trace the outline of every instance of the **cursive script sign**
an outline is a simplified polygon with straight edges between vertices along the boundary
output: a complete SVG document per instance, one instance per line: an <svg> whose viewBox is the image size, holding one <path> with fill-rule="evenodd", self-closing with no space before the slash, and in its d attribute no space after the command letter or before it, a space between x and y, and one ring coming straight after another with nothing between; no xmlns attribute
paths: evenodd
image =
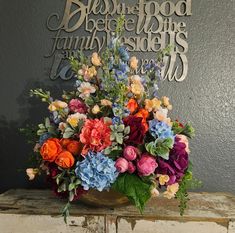
<svg viewBox="0 0 235 233"><path fill-rule="evenodd" d="M170 44L174 46L170 56L165 58L165 67L163 71L163 78L172 81L174 80L180 82L186 79L188 71L188 61L186 56L188 49L186 23L182 21L177 22L173 20L173 16L180 18L192 15L192 0L151 1L143 0L133 0L127 3L116 0L94 0L90 1L72 0L67 0L65 6L63 15L61 16L57 13L52 13L47 20L47 28L54 33L51 51L45 57L53 57L53 62L50 74L52 80L59 78L66 80L71 79L72 75L69 65L63 65L67 58L71 56L75 56L77 50L86 51L100 51L107 46L111 32L115 30L118 15L125 14L126 18L124 26L126 33L121 37L121 41L125 44L129 51L138 53L157 52ZM139 72L143 74L145 65L150 60L145 58L140 58Z"/></svg>

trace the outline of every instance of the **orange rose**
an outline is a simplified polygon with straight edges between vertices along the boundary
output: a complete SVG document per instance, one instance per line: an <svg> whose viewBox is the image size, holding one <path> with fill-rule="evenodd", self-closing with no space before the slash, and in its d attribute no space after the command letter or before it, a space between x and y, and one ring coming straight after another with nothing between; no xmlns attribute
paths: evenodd
<svg viewBox="0 0 235 233"><path fill-rule="evenodd" d="M45 141L40 150L40 153L43 159L43 160L51 162L55 161L55 160L58 155L62 150L62 145L61 147L59 139L55 138L51 138L46 141Z"/></svg>
<svg viewBox="0 0 235 233"><path fill-rule="evenodd" d="M148 111L144 109L140 109L135 115L135 116L140 117L141 117L146 120L148 117L149 116L149 112Z"/></svg>
<svg viewBox="0 0 235 233"><path fill-rule="evenodd" d="M130 111L132 113L136 111L138 107L138 104L136 100L134 99L130 99L127 105L127 107Z"/></svg>
<svg viewBox="0 0 235 233"><path fill-rule="evenodd" d="M64 138L62 139L60 139L60 143L65 149L67 146L71 141L70 139Z"/></svg>
<svg viewBox="0 0 235 233"><path fill-rule="evenodd" d="M71 140L69 144L68 144L66 148L67 148L68 151L74 155L77 155L81 153L82 148L82 144L80 142L73 140Z"/></svg>
<svg viewBox="0 0 235 233"><path fill-rule="evenodd" d="M55 163L59 166L63 168L69 168L73 166L75 161L73 155L68 151L62 151L57 157L55 161Z"/></svg>

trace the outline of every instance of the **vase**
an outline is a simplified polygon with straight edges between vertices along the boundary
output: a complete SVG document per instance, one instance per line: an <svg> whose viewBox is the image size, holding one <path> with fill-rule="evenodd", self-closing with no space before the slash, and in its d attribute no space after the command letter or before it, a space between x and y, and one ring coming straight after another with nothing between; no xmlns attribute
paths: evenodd
<svg viewBox="0 0 235 233"><path fill-rule="evenodd" d="M126 196L123 195L113 190L99 192L99 191L91 189L84 195L79 199L81 202L87 205L95 207L109 207L107 208L119 207L129 205L131 204Z"/></svg>

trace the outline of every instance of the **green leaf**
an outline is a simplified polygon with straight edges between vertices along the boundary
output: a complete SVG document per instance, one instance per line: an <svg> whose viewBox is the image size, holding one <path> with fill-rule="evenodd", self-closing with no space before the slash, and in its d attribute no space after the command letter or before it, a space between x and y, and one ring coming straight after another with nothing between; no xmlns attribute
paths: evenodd
<svg viewBox="0 0 235 233"><path fill-rule="evenodd" d="M126 126L128 127L125 127L124 131L124 135L126 135L130 133L130 126Z"/></svg>
<svg viewBox="0 0 235 233"><path fill-rule="evenodd" d="M120 175L112 186L113 189L127 196L131 202L135 204L135 205L140 211L142 213L147 202L151 197L151 185L150 183L146 183L137 176L133 174L129 174L125 173L125 174Z"/></svg>
<svg viewBox="0 0 235 233"><path fill-rule="evenodd" d="M66 128L64 133L63 134L63 138L69 138L73 136L74 134L74 130L72 128L68 127L69 128Z"/></svg>

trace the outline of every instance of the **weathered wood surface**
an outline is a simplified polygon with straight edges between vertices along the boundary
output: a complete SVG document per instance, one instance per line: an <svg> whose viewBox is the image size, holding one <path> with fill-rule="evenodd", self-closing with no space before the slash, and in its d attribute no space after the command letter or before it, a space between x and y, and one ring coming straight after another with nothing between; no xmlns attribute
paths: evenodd
<svg viewBox="0 0 235 233"><path fill-rule="evenodd" d="M84 232L89 233L96 232L100 233L104 232L111 233L127 233L132 232L139 233L166 233L170 232L179 233L194 233L235 233L235 228L234 224L235 218L235 196L231 194L221 193L190 193L190 198L189 207L186 211L184 217L179 216L178 207L178 202L175 200L168 200L161 197L153 199L149 202L145 210L144 215L142 215L132 206L127 206L113 209L107 208L94 208L85 206L78 202L73 204L71 210L71 217L67 226L63 223L63 219L58 217L62 209L66 202L57 198L48 190L12 190L0 195L0 228L5 230L0 233L29 232L23 230L29 227L30 233L45 232L45 226L48 226L47 233L62 232Z"/></svg>

